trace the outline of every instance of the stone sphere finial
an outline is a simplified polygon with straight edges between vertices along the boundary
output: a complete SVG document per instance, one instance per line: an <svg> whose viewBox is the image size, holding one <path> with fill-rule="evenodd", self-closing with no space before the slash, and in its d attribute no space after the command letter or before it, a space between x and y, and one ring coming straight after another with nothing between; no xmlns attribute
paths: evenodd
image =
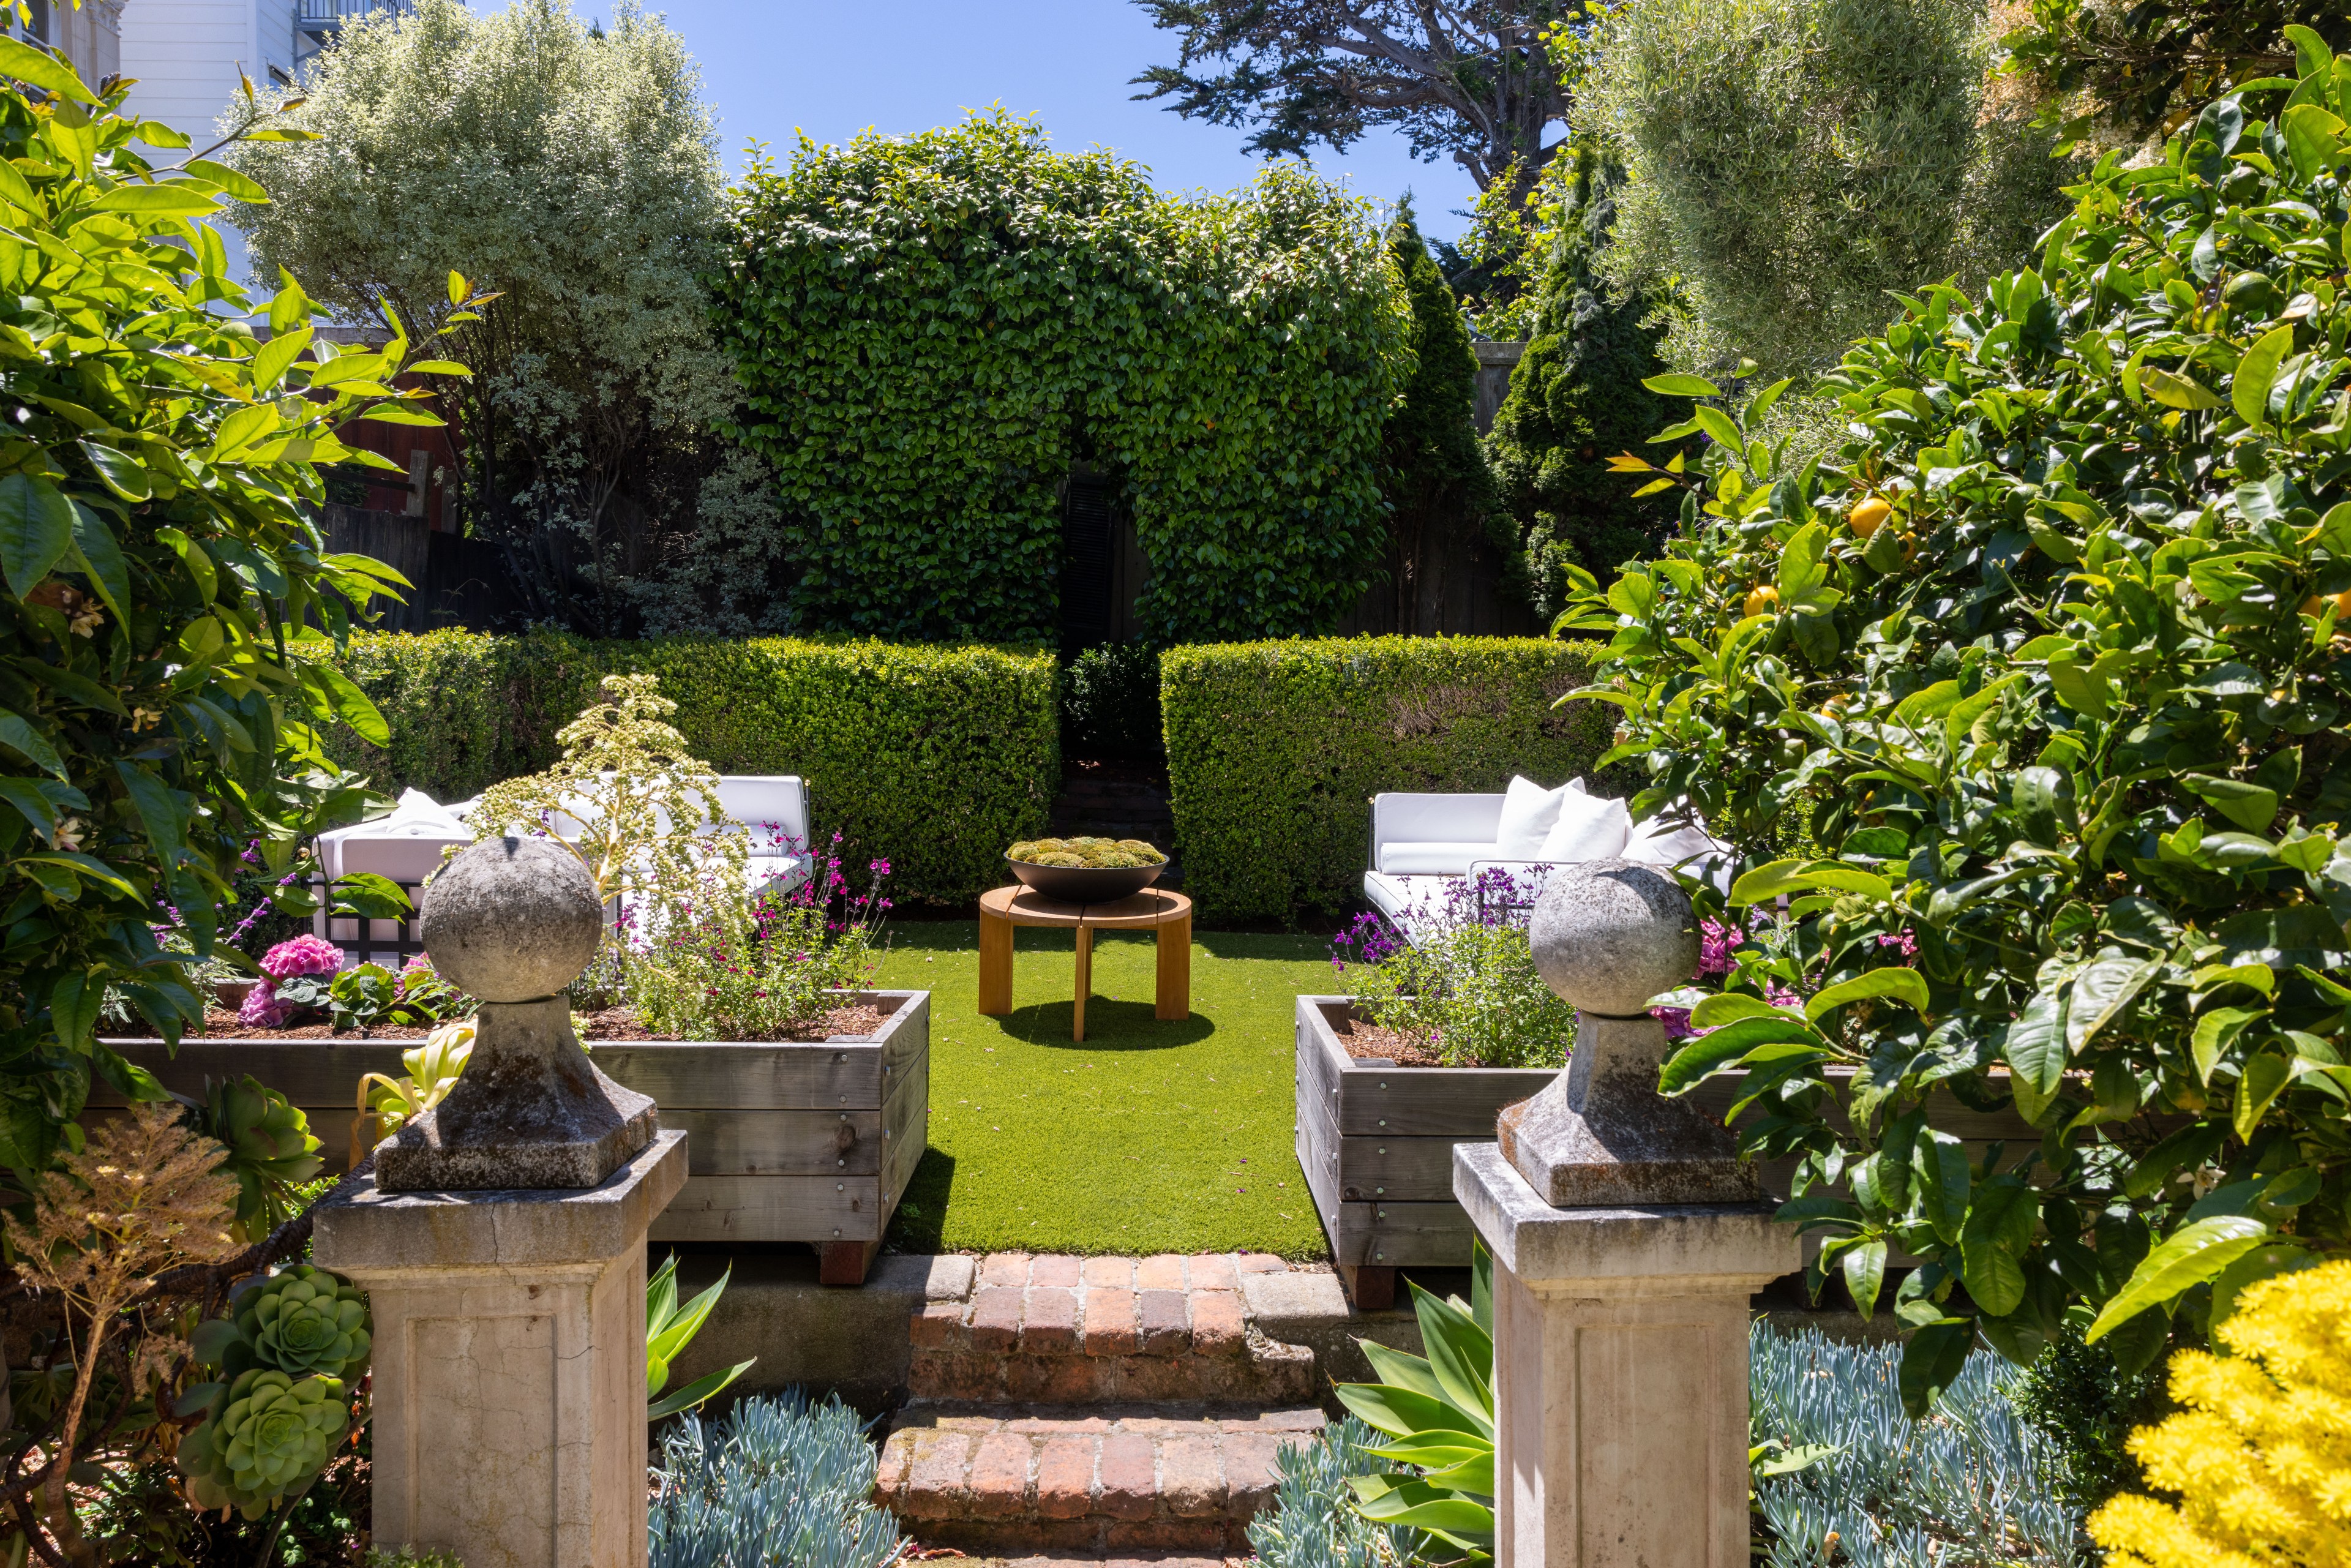
<svg viewBox="0 0 2351 1568"><path fill-rule="evenodd" d="M455 856L425 890L421 919L423 944L438 974L485 1003L519 1003L552 997L577 977L595 955L602 936L604 913L592 879L574 853L551 840L497 836L475 843Z"/></svg>
<svg viewBox="0 0 2351 1568"><path fill-rule="evenodd" d="M1700 943L1692 904L1670 874L1656 865L1612 859L1565 866L1553 871L1534 909L1529 932L1532 955L1541 977L1554 992L1577 1009L1601 1016L1629 1017L1645 1012L1649 998L1687 984L1699 963Z"/></svg>

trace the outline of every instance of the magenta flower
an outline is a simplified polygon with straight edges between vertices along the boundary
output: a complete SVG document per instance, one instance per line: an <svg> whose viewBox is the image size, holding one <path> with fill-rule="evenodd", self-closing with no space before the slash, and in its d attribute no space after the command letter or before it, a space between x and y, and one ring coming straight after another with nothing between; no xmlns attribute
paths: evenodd
<svg viewBox="0 0 2351 1568"><path fill-rule="evenodd" d="M344 966L344 955L336 945L318 936L305 934L271 947L260 960L262 970L273 979L284 979L298 976L338 973Z"/></svg>
<svg viewBox="0 0 2351 1568"><path fill-rule="evenodd" d="M247 991L239 1008L239 1021L247 1028L276 1029L281 1027L290 1014L290 1009L277 1001L273 982L265 978Z"/></svg>
<svg viewBox="0 0 2351 1568"><path fill-rule="evenodd" d="M1746 938L1739 927L1725 925L1709 917L1701 920L1701 953L1697 974L1702 977L1728 974L1733 967L1731 954Z"/></svg>
<svg viewBox="0 0 2351 1568"><path fill-rule="evenodd" d="M1899 934L1889 936L1880 936L1877 939L1877 945L1882 948L1895 948L1907 959L1916 956L1917 949L1917 936L1913 929L1906 927Z"/></svg>
<svg viewBox="0 0 2351 1568"><path fill-rule="evenodd" d="M1675 1008L1657 1008L1650 1009L1651 1014L1662 1023L1669 1041L1678 1041L1707 1031L1695 1030L1689 1025L1690 1009Z"/></svg>

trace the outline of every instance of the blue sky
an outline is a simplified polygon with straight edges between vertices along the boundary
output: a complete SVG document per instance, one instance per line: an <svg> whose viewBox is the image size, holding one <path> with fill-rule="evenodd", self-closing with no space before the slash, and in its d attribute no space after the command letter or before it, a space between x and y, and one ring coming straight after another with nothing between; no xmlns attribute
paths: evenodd
<svg viewBox="0 0 2351 1568"><path fill-rule="evenodd" d="M801 129L820 141L841 141L866 129L899 134L959 120L965 110L997 103L1038 117L1057 147L1070 151L1102 144L1149 166L1164 189L1229 188L1249 179L1261 162L1243 151L1244 133L1179 117L1157 104L1130 101L1129 78L1149 65L1175 62L1177 36L1155 29L1143 9L1123 0L1022 0L951 5L931 0L651 0L646 8L664 14L699 61L731 174L740 168L743 144L754 137L785 149ZM1391 200L1411 189L1424 233L1457 237L1475 185L1448 158L1428 165L1413 160L1401 135L1378 130L1340 157L1322 152L1313 162L1326 175L1343 176L1358 193ZM580 14L610 17L611 0L576 0Z"/></svg>

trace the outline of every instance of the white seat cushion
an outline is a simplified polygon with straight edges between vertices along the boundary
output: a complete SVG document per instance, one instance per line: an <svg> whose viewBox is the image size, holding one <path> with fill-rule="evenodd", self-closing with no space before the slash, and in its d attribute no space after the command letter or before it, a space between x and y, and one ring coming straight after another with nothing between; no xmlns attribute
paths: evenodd
<svg viewBox="0 0 2351 1568"><path fill-rule="evenodd" d="M1394 875L1466 875L1473 861L1500 858L1493 842L1397 841L1381 844L1377 871Z"/></svg>
<svg viewBox="0 0 2351 1568"><path fill-rule="evenodd" d="M1521 777L1513 777L1507 789L1495 843L1500 859L1530 860L1537 858L1548 834L1557 821L1572 788L1580 794L1581 780L1549 790Z"/></svg>
<svg viewBox="0 0 2351 1568"><path fill-rule="evenodd" d="M1694 824L1673 827L1654 819L1635 826L1621 854L1624 859L1663 866L1706 878L1727 892L1732 862L1730 850Z"/></svg>
<svg viewBox="0 0 2351 1568"><path fill-rule="evenodd" d="M1627 809L1622 800L1604 800L1584 793L1579 788L1563 789L1561 810L1535 855L1523 857L1558 863L1574 863L1609 858L1620 854L1628 841L1632 825Z"/></svg>
<svg viewBox="0 0 2351 1568"><path fill-rule="evenodd" d="M1408 939L1413 938L1415 924L1438 907L1453 877L1441 875L1398 875L1374 871L1365 873L1363 884L1367 900Z"/></svg>

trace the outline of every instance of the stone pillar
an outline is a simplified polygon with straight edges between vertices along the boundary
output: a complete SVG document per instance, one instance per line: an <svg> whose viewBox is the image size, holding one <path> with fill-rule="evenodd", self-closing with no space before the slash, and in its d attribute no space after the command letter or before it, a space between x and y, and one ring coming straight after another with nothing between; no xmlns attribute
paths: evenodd
<svg viewBox="0 0 2351 1568"><path fill-rule="evenodd" d="M684 1134L660 1131L653 1102L614 1084L590 1063L572 1033L562 990L593 956L602 933L602 908L584 868L562 847L542 840L491 839L463 852L430 886L423 908L423 943L440 973L482 1001L473 1057L452 1093L377 1148L375 1176L317 1211L314 1259L369 1291L373 1319L373 1541L390 1551L407 1545L452 1552L470 1568L640 1568L647 1562L644 1293L647 1228L685 1181Z"/></svg>
<svg viewBox="0 0 2351 1568"><path fill-rule="evenodd" d="M1696 966L1698 942L1688 900L1659 868L1612 860L1555 872L1535 911L1530 937L1545 982L1580 1010L1572 1065L1539 1095L1501 1113L1497 1144L1456 1145L1454 1188L1493 1256L1498 1441L1497 1561L1500 1568L1744 1568L1748 1561L1748 1297L1802 1263L1795 1235L1779 1223L1726 1128L1656 1090L1667 1043L1646 1000L1686 983Z"/></svg>

